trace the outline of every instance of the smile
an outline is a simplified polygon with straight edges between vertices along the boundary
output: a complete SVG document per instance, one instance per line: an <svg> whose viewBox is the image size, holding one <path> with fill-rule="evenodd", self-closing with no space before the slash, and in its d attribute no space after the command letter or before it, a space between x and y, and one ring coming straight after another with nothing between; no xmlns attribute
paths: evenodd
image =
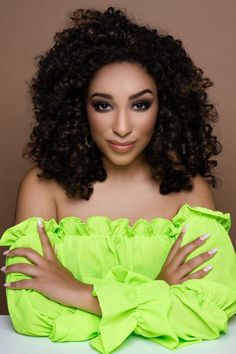
<svg viewBox="0 0 236 354"><path fill-rule="evenodd" d="M120 152L126 152L132 149L135 144L135 143L130 144L126 145L121 145L109 143L110 147L115 151Z"/></svg>

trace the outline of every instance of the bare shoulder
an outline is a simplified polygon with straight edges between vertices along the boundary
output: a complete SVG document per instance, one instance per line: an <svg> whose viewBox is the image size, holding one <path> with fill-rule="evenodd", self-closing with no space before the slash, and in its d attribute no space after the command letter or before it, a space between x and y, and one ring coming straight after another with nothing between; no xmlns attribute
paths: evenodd
<svg viewBox="0 0 236 354"><path fill-rule="evenodd" d="M218 209L217 208L216 203L212 189L211 185L199 174L197 176L193 177L192 181L193 183L193 187L192 191L188 191L184 193L184 203L186 203L193 207L198 207L196 206L208 208L214 210Z"/></svg>
<svg viewBox="0 0 236 354"><path fill-rule="evenodd" d="M46 220L57 217L56 205L54 196L55 190L55 182L52 180L48 180L39 178L38 175L41 171L38 167L33 167L28 171L27 171L20 181L17 193L16 207L15 212L15 224L20 222L28 218L35 216L41 217Z"/></svg>

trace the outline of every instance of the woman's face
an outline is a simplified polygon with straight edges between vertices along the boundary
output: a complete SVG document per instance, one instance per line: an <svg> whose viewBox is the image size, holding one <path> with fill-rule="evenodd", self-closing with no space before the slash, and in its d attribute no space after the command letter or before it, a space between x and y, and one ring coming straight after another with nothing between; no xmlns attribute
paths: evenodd
<svg viewBox="0 0 236 354"><path fill-rule="evenodd" d="M86 110L92 138L102 153L102 157L117 166L124 166L141 157L143 151L151 139L156 121L158 110L157 88L154 79L140 65L132 63L123 62L121 63L114 63L103 66L95 75L90 84L87 97L86 106ZM124 148L114 147L108 142L114 139L120 143L133 142L135 143L124 152Z"/></svg>

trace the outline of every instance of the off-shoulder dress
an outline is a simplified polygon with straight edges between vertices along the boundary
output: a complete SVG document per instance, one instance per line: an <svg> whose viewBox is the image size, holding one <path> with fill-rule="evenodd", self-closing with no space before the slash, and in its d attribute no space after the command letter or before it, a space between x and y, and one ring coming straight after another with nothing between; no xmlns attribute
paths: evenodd
<svg viewBox="0 0 236 354"><path fill-rule="evenodd" d="M229 235L231 224L230 214L201 207L192 207L185 203L171 220L157 217L151 220L139 219L130 227L128 218L112 220L105 216L91 216L83 223L79 217L66 217L58 223L53 219L43 222L52 245L56 248L58 257L64 266L68 268L78 280L93 285L92 295L97 297L102 311L102 317L81 309L64 306L31 289L14 290L6 288L9 313L15 330L20 333L32 336L48 336L50 340L58 342L90 340L90 346L102 353L109 353L119 347L132 332L169 349L175 349L203 341L217 338L228 331L228 321L236 312L236 254ZM180 284L170 285L163 280L155 280L170 250L186 222L189 226L181 245L188 243L204 233L210 233L211 237L187 257L186 261L214 247L219 249L216 255L197 268L193 272L210 264L214 267L204 278L188 280ZM18 247L31 247L42 255L42 250L37 228L37 217L32 217L6 230L0 240L0 245L8 246L12 249ZM6 281L8 282L24 279L30 276L18 273L8 273ZM30 262L24 257L8 257L5 265L22 262Z"/></svg>

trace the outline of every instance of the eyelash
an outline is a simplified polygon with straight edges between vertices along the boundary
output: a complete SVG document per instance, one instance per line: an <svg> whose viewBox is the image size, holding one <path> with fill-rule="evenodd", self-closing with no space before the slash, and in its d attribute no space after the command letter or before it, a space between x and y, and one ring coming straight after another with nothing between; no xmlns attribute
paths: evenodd
<svg viewBox="0 0 236 354"><path fill-rule="evenodd" d="M136 103L135 102L134 106L140 104L147 106L145 107L147 108L143 109L137 110L141 112L148 110L150 108L151 104L151 102L149 101L140 101ZM105 105L109 106L109 104L105 102L101 101L101 102L94 103L93 106L96 111L101 112L107 112L110 110L104 110L97 108L101 105Z"/></svg>

